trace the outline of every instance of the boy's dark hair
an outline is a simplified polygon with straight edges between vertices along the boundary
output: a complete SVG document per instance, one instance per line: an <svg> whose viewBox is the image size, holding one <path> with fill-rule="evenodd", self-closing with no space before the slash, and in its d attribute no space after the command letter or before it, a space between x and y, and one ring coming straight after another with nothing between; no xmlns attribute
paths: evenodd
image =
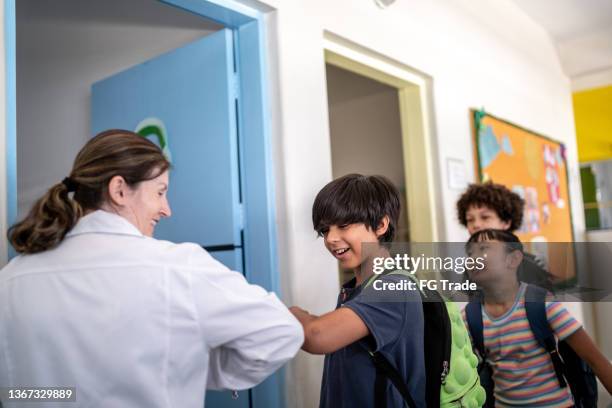
<svg viewBox="0 0 612 408"><path fill-rule="evenodd" d="M476 232L472 234L468 241L466 245L468 248L471 244L486 241L490 241L494 240L504 243L508 252L512 252L516 250L521 251L519 252L524 253L523 245L518 237L511 232L506 230L490 229L485 229Z"/></svg>
<svg viewBox="0 0 612 408"><path fill-rule="evenodd" d="M512 232L517 230L521 225L523 217L524 200L517 194L513 192L503 185L490 182L480 184L471 184L468 188L461 196L457 203L457 212L459 221L462 225L467 227L467 223L466 214L469 208L473 206L478 208L483 207L487 207L495 211L501 220L505 222L510 222L509 232Z"/></svg>
<svg viewBox="0 0 612 408"><path fill-rule="evenodd" d="M386 233L379 237L379 242L391 242L395 235L400 209L400 197L397 189L386 177L378 175L366 176L359 174L348 174L330 182L318 193L313 204L312 213L313 227L320 236L332 225L340 225L356 223L364 223L369 229L376 230L379 224L385 215L389 217L389 224Z"/></svg>

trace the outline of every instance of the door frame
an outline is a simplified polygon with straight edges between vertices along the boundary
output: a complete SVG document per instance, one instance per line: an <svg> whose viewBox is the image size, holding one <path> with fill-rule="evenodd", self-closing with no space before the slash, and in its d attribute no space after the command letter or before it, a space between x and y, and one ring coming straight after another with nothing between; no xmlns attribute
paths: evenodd
<svg viewBox="0 0 612 408"><path fill-rule="evenodd" d="M275 196L271 143L271 127L268 90L266 40L266 13L273 9L255 9L236 0L157 0L221 24L233 31L237 81L236 86L239 97L237 121L238 131L240 184L243 204L243 232L244 270L249 282L262 286L268 290L280 293L280 283L278 267ZM14 252L5 238L7 227L17 222L16 75L16 0L3 0L5 83L5 153L0 160L0 177L6 179L6 192L0 191L0 250L0 267ZM251 390L252 407L285 407L284 377L282 370ZM5 184L0 181L0 189Z"/></svg>
<svg viewBox="0 0 612 408"><path fill-rule="evenodd" d="M0 183L0 234L0 266L2 266L15 254L6 237L7 230L17 219L17 196L16 119L16 37L15 0L4 0L3 9L2 8L4 28L2 32L4 51L4 65L5 69L2 88L5 97L4 104L5 108L3 113L5 128L2 140L5 154L0 159L0 175L2 179Z"/></svg>
<svg viewBox="0 0 612 408"><path fill-rule="evenodd" d="M440 200L439 181L437 150L435 146L432 112L432 81L430 77L383 55L354 43L339 36L326 31L324 35L324 43L325 62L332 65L393 87L398 91L406 188L407 210L411 242L436 242L442 234L441 225L437 215L442 213Z"/></svg>

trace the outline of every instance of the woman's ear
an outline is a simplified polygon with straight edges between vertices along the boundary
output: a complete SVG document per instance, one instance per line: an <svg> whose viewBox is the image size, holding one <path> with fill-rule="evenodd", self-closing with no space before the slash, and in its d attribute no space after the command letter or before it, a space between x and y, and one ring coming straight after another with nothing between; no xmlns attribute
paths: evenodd
<svg viewBox="0 0 612 408"><path fill-rule="evenodd" d="M380 237L386 233L388 229L389 225L389 218L386 214L381 220L375 232L376 236Z"/></svg>
<svg viewBox="0 0 612 408"><path fill-rule="evenodd" d="M122 176L113 176L109 182L108 187L108 194L111 204L121 206L125 205L127 197L127 189L129 188L125 180Z"/></svg>

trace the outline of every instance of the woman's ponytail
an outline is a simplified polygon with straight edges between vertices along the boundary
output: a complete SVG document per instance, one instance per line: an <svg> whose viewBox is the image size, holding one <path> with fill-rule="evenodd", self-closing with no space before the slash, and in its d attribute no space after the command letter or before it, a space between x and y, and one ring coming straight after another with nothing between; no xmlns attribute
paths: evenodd
<svg viewBox="0 0 612 408"><path fill-rule="evenodd" d="M53 248L59 244L65 236L74 226L82 215L83 210L77 201L69 197L69 189L67 183L62 182L55 185L41 198L36 202L25 219L12 226L8 232L9 240L13 247L18 253L29 254L40 252Z"/></svg>

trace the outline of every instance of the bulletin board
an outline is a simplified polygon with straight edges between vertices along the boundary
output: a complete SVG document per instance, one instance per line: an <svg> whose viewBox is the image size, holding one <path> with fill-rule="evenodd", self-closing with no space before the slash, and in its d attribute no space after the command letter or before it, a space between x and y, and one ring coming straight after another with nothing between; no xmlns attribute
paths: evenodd
<svg viewBox="0 0 612 408"><path fill-rule="evenodd" d="M548 242L573 242L573 237L565 146L561 143L479 110L471 110L474 135L474 149L476 169L480 182L492 181L504 185L522 197L525 201L523 224L516 234L532 250L539 245L545 247ZM546 257L553 263L557 262L565 264L557 267L551 264L550 272L560 281L564 281L574 276L574 268L567 270L572 261L567 259L563 261L549 253ZM535 252L549 251L552 246L548 246Z"/></svg>

